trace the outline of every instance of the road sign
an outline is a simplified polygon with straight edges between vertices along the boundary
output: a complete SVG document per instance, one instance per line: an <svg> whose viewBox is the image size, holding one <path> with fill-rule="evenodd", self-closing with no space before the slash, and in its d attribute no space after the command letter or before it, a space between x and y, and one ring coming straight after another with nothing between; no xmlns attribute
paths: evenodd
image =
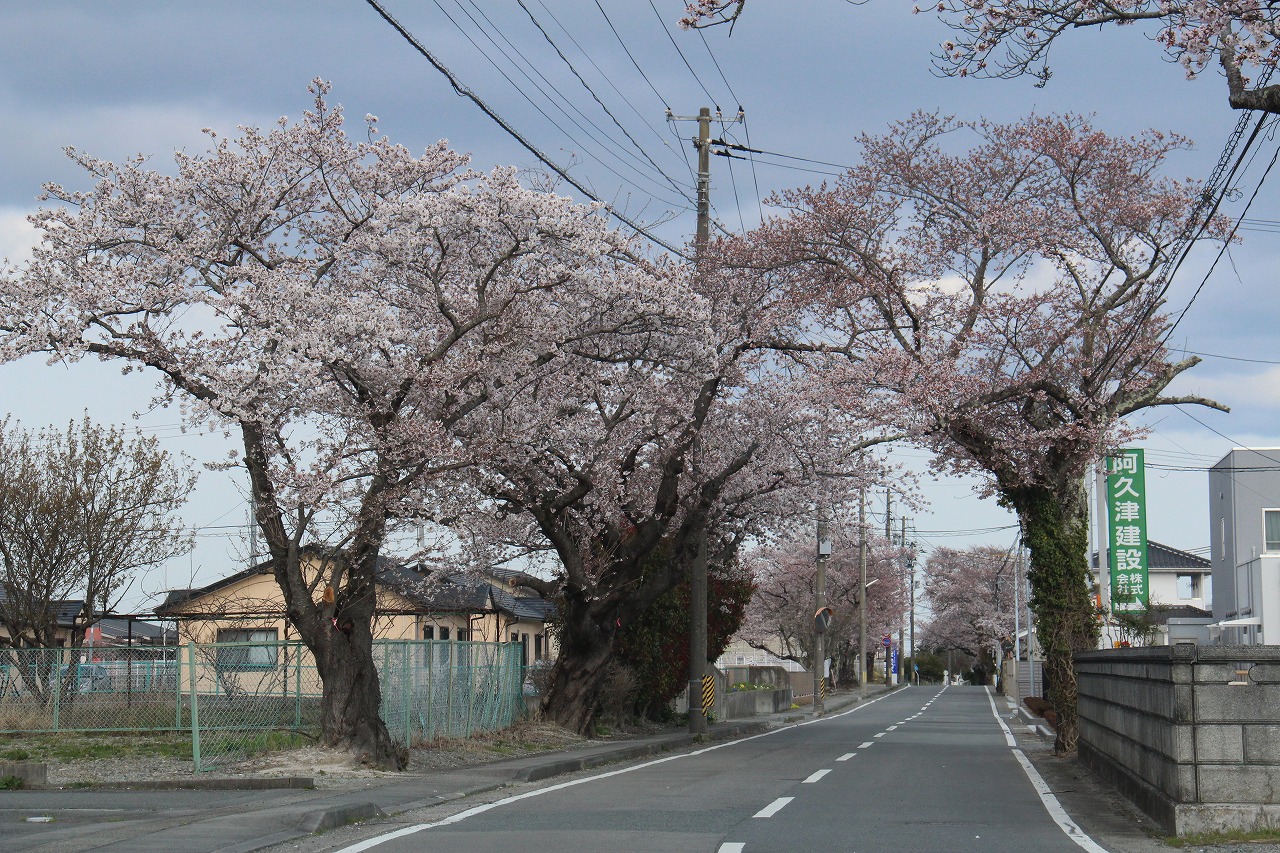
<svg viewBox="0 0 1280 853"><path fill-rule="evenodd" d="M887 634L883 636L882 643L887 648L891 647L892 641L891 635Z"/></svg>
<svg viewBox="0 0 1280 853"><path fill-rule="evenodd" d="M832 619L833 610L829 607L823 607L816 611L814 620L815 630L819 633L823 633L828 630Z"/></svg>

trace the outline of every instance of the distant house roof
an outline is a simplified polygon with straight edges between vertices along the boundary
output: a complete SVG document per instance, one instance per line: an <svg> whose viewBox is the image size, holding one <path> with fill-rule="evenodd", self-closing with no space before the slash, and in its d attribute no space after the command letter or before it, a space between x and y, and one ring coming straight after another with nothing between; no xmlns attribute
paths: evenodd
<svg viewBox="0 0 1280 853"><path fill-rule="evenodd" d="M1210 572L1212 566L1211 561L1193 553L1174 548L1152 540L1148 540L1148 567L1152 570L1172 571L1179 570L1192 570L1202 572ZM1098 557L1096 551L1092 556L1092 566L1096 569L1098 565Z"/></svg>
<svg viewBox="0 0 1280 853"><path fill-rule="evenodd" d="M1162 625L1166 624L1170 618L1212 618L1212 613L1203 609L1188 605L1160 605L1151 609L1155 622Z"/></svg>
<svg viewBox="0 0 1280 853"><path fill-rule="evenodd" d="M515 596L492 584L464 573L430 575L418 565L398 562L388 557L378 557L375 582L396 593L424 613L453 613L502 612L519 619L549 620L555 605L535 596ZM229 575L201 588L170 590L155 612L162 615L194 599L214 593L249 577L272 574L271 563L267 561ZM498 579L507 580L526 574L511 570L493 570L488 573Z"/></svg>
<svg viewBox="0 0 1280 853"><path fill-rule="evenodd" d="M94 627L100 629L103 639L126 640L131 637L138 642L157 643L176 638L176 632L154 623L133 619L106 617L94 622Z"/></svg>
<svg viewBox="0 0 1280 853"><path fill-rule="evenodd" d="M55 603L56 609L56 626L60 628L71 628L86 606L83 600L62 600ZM0 587L0 604L8 600L6 592ZM0 614L0 624L4 621L1 613Z"/></svg>

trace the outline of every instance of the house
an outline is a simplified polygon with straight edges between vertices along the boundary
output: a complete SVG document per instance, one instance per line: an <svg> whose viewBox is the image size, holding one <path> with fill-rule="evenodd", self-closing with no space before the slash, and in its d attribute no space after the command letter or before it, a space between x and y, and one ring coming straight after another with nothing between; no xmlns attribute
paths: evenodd
<svg viewBox="0 0 1280 853"><path fill-rule="evenodd" d="M1213 603L1214 629L1221 631L1221 642L1228 644L1260 644L1280 640L1280 448L1234 448L1211 468L1209 474L1209 505L1211 529L1211 556L1215 594Z"/></svg>
<svg viewBox="0 0 1280 853"><path fill-rule="evenodd" d="M74 629L84 613L86 603L82 600L62 600L53 603L54 615L54 646L65 647L69 645ZM3 587L0 587L0 645L7 645L13 640L13 634L5 623L5 615L9 610L9 602L7 594Z"/></svg>
<svg viewBox="0 0 1280 853"><path fill-rule="evenodd" d="M523 644L523 665L555 655L548 628L555 605L531 594L516 584L522 573L499 569L478 577L461 573L430 573L422 568L380 557L376 575L377 604L373 627L374 639L512 642ZM285 617L283 599L268 560L199 588L171 590L156 611L156 616L178 621L182 638L200 643L269 643L298 639ZM312 551L304 574L313 579L324 570L323 557ZM317 595L324 584L316 583Z"/></svg>
<svg viewBox="0 0 1280 853"><path fill-rule="evenodd" d="M1149 539L1147 543L1148 567L1149 615L1156 628L1154 644L1161 645L1193 637L1207 639L1207 635L1192 630L1198 622L1206 625L1212 621L1213 578L1211 561L1194 553L1174 548ZM1109 647L1122 638L1108 634L1101 641L1104 647ZM1098 560L1096 552L1092 559L1095 585L1098 581L1097 572Z"/></svg>
<svg viewBox="0 0 1280 853"><path fill-rule="evenodd" d="M86 630L84 642L86 646L100 647L139 647L170 646L175 644L178 639L176 630L157 624L132 618L114 617L103 617L95 622Z"/></svg>

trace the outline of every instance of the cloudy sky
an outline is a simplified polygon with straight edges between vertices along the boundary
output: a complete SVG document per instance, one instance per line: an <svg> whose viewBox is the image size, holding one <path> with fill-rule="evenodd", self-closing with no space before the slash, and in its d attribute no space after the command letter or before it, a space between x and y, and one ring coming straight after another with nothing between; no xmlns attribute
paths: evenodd
<svg viewBox="0 0 1280 853"><path fill-rule="evenodd" d="M1197 146L1169 164L1175 177L1207 178L1239 116L1226 106L1225 86L1215 72L1188 82L1139 28L1074 33L1058 47L1054 78L1041 90L1028 81L947 80L930 72L931 52L948 31L929 15L913 15L907 0L752 2L731 35L724 26L701 33L676 30L684 0L437 0L386 0L385 6L423 45L532 144L584 185L677 245L693 233L691 123L667 123L665 111L689 117L703 106L719 107L728 121L742 106L747 122L716 127L714 133L769 153L752 161L713 161L713 206L720 225L733 232L758 224L763 200L774 190L822 181L835 165L853 161L855 138L920 109L1008 121L1030 113L1084 112L1109 133L1133 133L1149 127L1187 134ZM0 32L0 256L20 261L34 237L25 220L44 181L87 186L61 152L68 144L110 160L143 153L164 170L174 150L203 151L202 127L228 132L298 114L308 105L307 83L317 77L329 80L351 119L377 114L381 132L414 150L444 138L482 169L502 163L537 168L536 159L483 114L362 0L295 0L165 4L128 0L27 4L3 0L5 25ZM1206 279L1213 251L1198 252L1183 267L1171 291L1170 310L1190 309L1176 330L1175 345L1206 356L1173 390L1211 395L1233 412L1169 409L1147 414L1151 538L1188 550L1208 547L1206 467L1234 445L1280 446L1280 348L1275 345L1274 253L1275 183L1256 194L1242 244L1225 255ZM148 410L151 383L105 364L51 365L29 360L0 367L0 408L28 426L65 423L85 411L104 422L132 424L199 462L217 458L230 446L224 437L180 433L176 412ZM205 473L185 520L200 533L196 552L145 579L141 593L206 582L243 566L247 513L242 487L231 474ZM932 506L913 520L925 545L1010 544L1012 519L992 503L973 500L973 483L950 480L924 484ZM1278 148L1274 138L1257 143L1227 211L1239 216ZM898 449L898 458L923 468L923 453Z"/></svg>

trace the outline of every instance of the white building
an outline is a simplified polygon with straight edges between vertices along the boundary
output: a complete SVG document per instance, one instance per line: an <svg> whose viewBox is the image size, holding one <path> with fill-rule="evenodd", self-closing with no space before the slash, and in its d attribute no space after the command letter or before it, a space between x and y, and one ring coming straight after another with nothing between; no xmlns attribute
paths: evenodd
<svg viewBox="0 0 1280 853"><path fill-rule="evenodd" d="M1280 641L1280 448L1236 448L1210 469L1209 504L1211 527L1211 556L1213 571L1215 628L1220 629L1222 643L1256 644Z"/></svg>

